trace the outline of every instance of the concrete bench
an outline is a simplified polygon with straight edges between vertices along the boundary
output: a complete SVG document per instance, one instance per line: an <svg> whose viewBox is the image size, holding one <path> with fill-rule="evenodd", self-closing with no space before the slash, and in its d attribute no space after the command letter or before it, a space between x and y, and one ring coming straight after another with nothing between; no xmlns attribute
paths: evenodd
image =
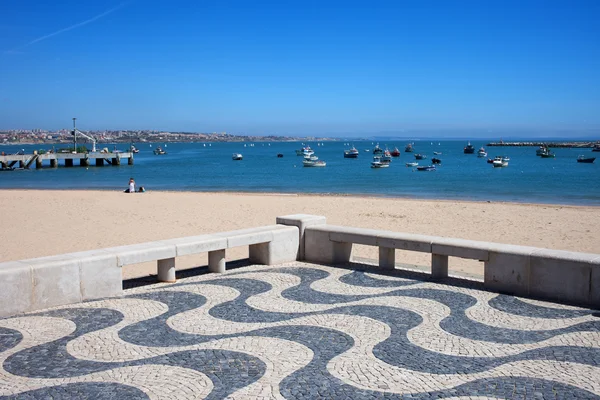
<svg viewBox="0 0 600 400"><path fill-rule="evenodd" d="M113 296L122 295L122 266L152 261L157 261L158 280L164 282L175 282L176 257L209 252L209 271L214 272L225 272L225 250L236 247L249 245L249 257L252 263L270 265L297 260L299 245L299 229L295 226L271 225L262 227L159 241L25 260L0 263L0 280L3 284L3 289L0 293L0 317L66 304Z"/></svg>
<svg viewBox="0 0 600 400"><path fill-rule="evenodd" d="M353 244L379 246L379 267L386 269L393 269L395 265L395 249L430 253L432 258L431 265L431 276L435 279L442 279L448 276L448 256L482 261L484 265L484 286L490 290L520 296L530 296L555 301L573 303L594 307L600 307L600 254L591 254L469 240L378 230L321 224L306 227L304 234L304 252L306 261L328 264L346 263L350 261Z"/></svg>

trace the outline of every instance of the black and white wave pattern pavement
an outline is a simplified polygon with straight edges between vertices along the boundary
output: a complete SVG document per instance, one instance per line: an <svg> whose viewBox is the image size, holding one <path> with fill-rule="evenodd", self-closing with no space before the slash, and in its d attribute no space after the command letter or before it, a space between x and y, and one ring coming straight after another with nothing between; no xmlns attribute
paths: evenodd
<svg viewBox="0 0 600 400"><path fill-rule="evenodd" d="M457 399L565 399L569 398L600 399L600 319L594 311L490 293L468 288L456 287L356 270L339 269L298 262L277 267L253 266L233 270L221 275L209 274L183 280L171 285L156 285L127 291L124 297L72 305L0 320L0 399L66 398L239 399L406 399L434 398Z"/></svg>

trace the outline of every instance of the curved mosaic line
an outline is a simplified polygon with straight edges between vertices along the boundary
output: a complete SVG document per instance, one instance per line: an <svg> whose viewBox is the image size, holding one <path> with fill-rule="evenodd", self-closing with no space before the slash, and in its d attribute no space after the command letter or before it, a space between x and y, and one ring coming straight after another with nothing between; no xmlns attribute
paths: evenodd
<svg viewBox="0 0 600 400"><path fill-rule="evenodd" d="M459 288L363 271L353 271L300 263L291 263L280 268L246 267L224 274L195 277L173 285L160 285L132 291L127 297L67 306L30 315L0 320L0 395L24 398L73 397L80 391L96 392L100 386L111 396L149 398L350 398L354 399L389 398L513 398L517 397L572 398L600 398L600 326L590 310L567 308L491 294L466 287Z"/></svg>

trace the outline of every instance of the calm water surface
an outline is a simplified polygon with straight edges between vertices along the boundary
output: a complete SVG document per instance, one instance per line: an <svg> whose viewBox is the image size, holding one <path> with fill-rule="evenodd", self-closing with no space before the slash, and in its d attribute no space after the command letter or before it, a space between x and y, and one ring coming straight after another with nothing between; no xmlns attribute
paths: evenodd
<svg viewBox="0 0 600 400"><path fill-rule="evenodd" d="M0 172L0 188L61 189L96 189L119 190L125 189L129 177L134 177L138 185L143 185L149 190L192 191L225 191L357 194L394 197L481 200L593 205L600 205L600 153L592 153L590 149L553 149L556 155L555 159L545 159L535 156L535 147L488 147L488 156L507 155L511 159L507 168L494 168L483 158L463 154L464 141L415 141L415 152L427 155L428 159L419 161L420 165L429 164L435 150L441 153L442 164L434 172L420 172L405 166L405 162L414 161L414 153L403 152L407 141L380 142L380 146L392 149L397 146L402 154L386 169L371 169L372 154L363 150L371 150L377 142L352 142L361 152L357 159L343 159L344 142L324 142L323 147L309 142L319 159L327 162L326 168L303 168L301 157L295 155L295 150L301 147L300 142L268 143L218 143L174 143L166 145L167 155L157 156L151 152L159 144L137 143L140 153L135 155L135 165L94 167L50 168L45 164L42 170L35 169ZM0 150L9 153L24 149L29 153L36 149L49 149L51 145L21 145L17 146L0 146ZM599 159L593 164L576 163L578 154L597 155ZM243 161L234 161L230 158L234 152L243 153ZM477 150L485 142L472 142ZM125 150L128 146L123 144L116 147ZM102 144L98 146L113 148L113 145ZM282 153L285 157L277 158L277 153Z"/></svg>

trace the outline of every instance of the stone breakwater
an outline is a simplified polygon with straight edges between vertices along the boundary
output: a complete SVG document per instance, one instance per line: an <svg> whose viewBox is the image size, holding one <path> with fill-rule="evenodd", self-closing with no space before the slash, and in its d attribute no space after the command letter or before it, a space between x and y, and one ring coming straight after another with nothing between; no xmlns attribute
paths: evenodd
<svg viewBox="0 0 600 400"><path fill-rule="evenodd" d="M600 142L491 142L485 146L494 147L494 146L501 147L501 146L518 147L545 146L553 148L593 148L595 144L600 144Z"/></svg>

